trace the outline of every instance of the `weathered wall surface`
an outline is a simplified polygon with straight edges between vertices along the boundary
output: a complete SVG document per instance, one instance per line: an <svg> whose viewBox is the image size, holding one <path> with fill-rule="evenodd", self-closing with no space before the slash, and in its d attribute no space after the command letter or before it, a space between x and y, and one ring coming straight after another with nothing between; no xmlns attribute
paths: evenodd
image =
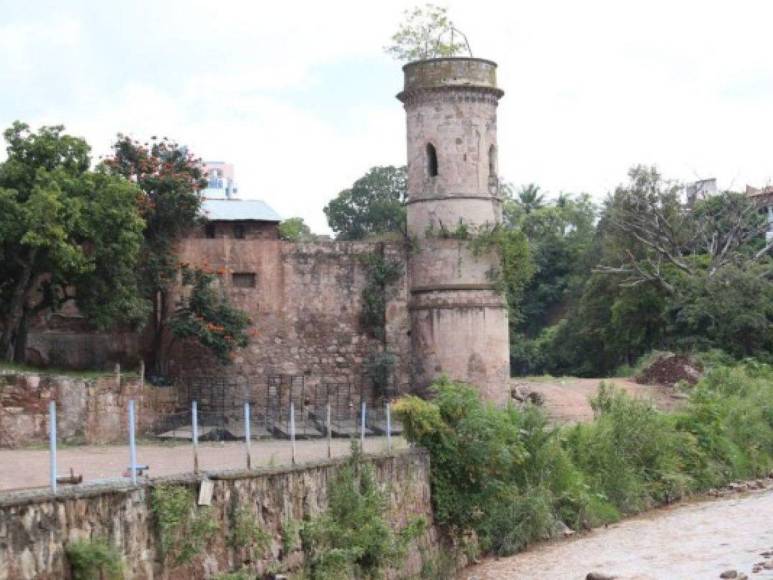
<svg viewBox="0 0 773 580"><path fill-rule="evenodd" d="M354 386L367 385L363 364L371 353L385 349L397 355L396 379L399 384L409 382L408 363L410 343L405 264L405 251L402 245L364 242L293 243L278 241L256 241L227 238L212 239L192 238L182 242L180 253L182 261L217 273L232 303L247 312L253 321L250 344L236 354L233 364L222 370L233 375L248 376L255 389L265 385L267 377L274 375L305 375L307 385L323 382L350 383ZM386 344L370 335L361 323L363 292L368 280L364 259L368 254L383 252L386 259L400 264L401 276L386 290ZM176 349L170 368L176 374L212 373L213 362L192 345ZM254 274L254 287L236 286L237 279L250 279L244 274Z"/></svg>
<svg viewBox="0 0 773 580"><path fill-rule="evenodd" d="M148 386L135 377L107 376L91 379L0 370L0 447L14 447L48 442L48 406L51 399L57 402L57 430L59 440L66 443L102 444L126 441L128 425L127 418L128 400L135 399L137 407L138 433L151 430L161 413L173 411L176 403L174 390Z"/></svg>
<svg viewBox="0 0 773 580"><path fill-rule="evenodd" d="M410 254L409 281L414 385L420 389L442 374L474 384L488 401L503 404L508 398L507 381L509 374L509 339L506 304L494 281L501 266L499 253L490 250L476 255L470 249L469 242L446 238L463 225L467 237L476 235L502 221L502 200L498 190L497 159L497 108L502 92L496 85L496 63L474 58L437 58L404 65L404 90L397 96L404 104L407 121L408 192L407 213L408 232L416 241L416 248Z"/></svg>
<svg viewBox="0 0 773 580"><path fill-rule="evenodd" d="M155 519L151 507L152 482L133 487L122 484L99 488L77 487L63 490L57 498L46 492L29 492L25 495L0 496L0 580L59 580L70 576L65 550L68 543L81 539L107 541L121 552L127 577L140 579L207 578L217 573L237 568L242 561L243 552L228 543L236 506L249 510L262 530L271 536L265 559L249 563L250 568L260 575L270 567L283 571L300 568L303 563L303 553L297 549L289 554L282 554L282 525L284 521L314 518L326 509L328 485L342 464L340 459L288 469L213 475L214 489L211 509L219 527L216 537L201 555L183 566L165 568L161 565ZM423 560L432 557L437 551L438 534L432 523L428 453L418 450L367 459L373 464L377 482L388 494L388 520L397 530L420 516L429 524L426 532L410 549L399 570L390 571L391 578L416 577L420 572ZM198 492L198 481L191 477L165 481L187 486Z"/></svg>

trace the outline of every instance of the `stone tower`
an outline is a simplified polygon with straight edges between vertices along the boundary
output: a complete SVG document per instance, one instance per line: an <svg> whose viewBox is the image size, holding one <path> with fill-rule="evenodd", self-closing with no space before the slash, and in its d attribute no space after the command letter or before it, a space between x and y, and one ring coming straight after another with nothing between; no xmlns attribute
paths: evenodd
<svg viewBox="0 0 773 580"><path fill-rule="evenodd" d="M410 63L404 66L404 89L397 97L403 102L407 117L408 192L407 209L408 233L414 241L409 260L409 278L413 380L420 389L442 374L476 385L485 399L500 404L508 400L509 342L506 302L495 286L492 273L500 268L496 252L474 255L465 233L502 221L502 202L498 189L496 114L498 101L504 93L496 85L496 63L474 58L438 58Z"/></svg>

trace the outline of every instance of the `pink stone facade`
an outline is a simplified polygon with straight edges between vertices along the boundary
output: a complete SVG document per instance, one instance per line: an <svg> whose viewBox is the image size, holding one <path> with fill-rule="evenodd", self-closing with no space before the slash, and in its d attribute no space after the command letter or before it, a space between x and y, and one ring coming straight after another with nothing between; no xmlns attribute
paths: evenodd
<svg viewBox="0 0 773 580"><path fill-rule="evenodd" d="M398 97L405 105L407 121L408 193L408 233L417 242L409 260L409 304L412 339L411 349L413 385L420 389L442 374L474 384L487 400L502 405L507 399L507 381L509 374L509 340L506 304L494 281L499 265L499 257L494 251L475 255L470 246L470 237L501 222L502 204L498 189L497 162L496 109L503 92L496 87L496 65L489 61L467 58L446 58L411 63L405 66L405 87ZM461 226L467 229L466 239L446 239Z"/></svg>

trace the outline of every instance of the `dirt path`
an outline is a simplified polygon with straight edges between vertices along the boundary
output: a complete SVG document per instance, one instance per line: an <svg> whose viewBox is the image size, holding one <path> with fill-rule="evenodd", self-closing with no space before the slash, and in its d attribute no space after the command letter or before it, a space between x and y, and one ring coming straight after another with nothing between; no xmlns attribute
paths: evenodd
<svg viewBox="0 0 773 580"><path fill-rule="evenodd" d="M656 386L642 385L627 379L586 379L570 377L535 377L533 378L513 378L510 385L522 387L529 391L536 391L544 397L544 408L552 420L561 423L568 423L592 420L593 414L589 400L597 391L602 380L624 390L633 396L652 400L660 410L672 410L683 401L671 388Z"/></svg>
<svg viewBox="0 0 773 580"><path fill-rule="evenodd" d="M538 545L526 552L496 561L490 561L466 570L458 577L462 580L495 580L506 579L575 580L584 579L589 572L597 572L622 580L717 579L724 571L733 570L748 575L751 580L773 578L773 488L765 491L688 504L657 510L587 534L577 538ZM754 573L755 563L760 569Z"/></svg>
<svg viewBox="0 0 773 580"><path fill-rule="evenodd" d="M66 475L71 467L76 474L81 474L88 481L120 477L129 464L129 451L127 446L83 446L58 449L58 473ZM14 450L0 450L0 490L4 490L44 486L48 484L49 472L49 453L47 449L18 449ZM184 473L193 471L192 445L188 444L140 445L137 452L138 464L151 466L147 474L152 477ZM200 443L199 448L199 464L202 471L246 468L246 458L244 444L240 442ZM284 440L253 441L251 457L253 466L286 465L291 464L292 452L291 442ZM301 440L296 443L296 458L299 463L326 458L327 454L326 439L313 440ZM366 452L380 452L386 449L386 437L367 437L364 446ZM333 439L332 456L338 457L350 454L351 447L349 439ZM400 437L393 437L394 449L404 448L408 444Z"/></svg>

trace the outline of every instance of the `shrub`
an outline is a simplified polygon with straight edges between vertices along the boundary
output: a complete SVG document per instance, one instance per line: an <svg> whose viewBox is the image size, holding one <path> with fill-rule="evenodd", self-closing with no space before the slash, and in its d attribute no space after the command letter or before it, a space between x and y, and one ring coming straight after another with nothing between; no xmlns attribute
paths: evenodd
<svg viewBox="0 0 773 580"><path fill-rule="evenodd" d="M306 566L310 578L322 580L343 579L355 577L373 577L380 574L385 567L396 562L403 554L408 544L422 532L425 524L423 520L416 520L397 533L392 530L384 517L387 504L386 495L379 490L373 476L372 467L362 462L357 445L353 442L353 454L347 465L340 470L329 488L329 506L327 511L317 519L305 523L301 530L301 537L306 559Z"/></svg>
<svg viewBox="0 0 773 580"><path fill-rule="evenodd" d="M749 360L734 367L715 367L692 389L686 409L672 415L657 411L648 401L637 400L603 382L592 404L596 417L592 423L551 429L543 412L537 407L496 409L481 402L474 388L442 379L433 385L434 400L428 401L409 395L394 405L409 440L428 449L431 455L431 484L437 522L461 539L469 531L475 532L482 548L503 556L525 547L529 542L551 536L560 522L576 529L602 524L658 504L666 503L739 477L757 477L773 468L773 371L769 365Z"/></svg>
<svg viewBox="0 0 773 580"><path fill-rule="evenodd" d="M200 508L196 506L194 493L190 488L179 485L161 485L153 488L151 501L158 527L162 554L165 559L171 559L175 565L187 563L202 550L208 541L212 539L218 530L218 525L208 507Z"/></svg>
<svg viewBox="0 0 773 580"><path fill-rule="evenodd" d="M65 549L66 555L71 567L73 580L118 580L124 577L120 554L114 547L101 540L79 540L69 544Z"/></svg>

